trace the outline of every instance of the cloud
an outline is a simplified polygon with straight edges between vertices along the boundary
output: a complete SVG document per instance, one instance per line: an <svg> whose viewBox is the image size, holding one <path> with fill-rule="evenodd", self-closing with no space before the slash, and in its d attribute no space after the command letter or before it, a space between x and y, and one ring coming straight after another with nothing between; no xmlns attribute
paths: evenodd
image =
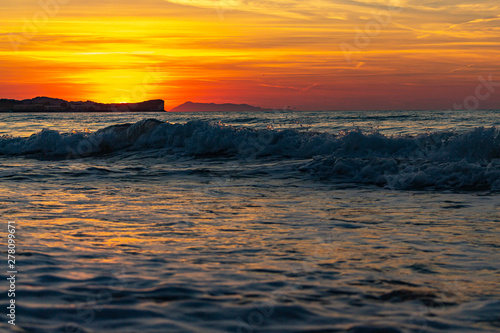
<svg viewBox="0 0 500 333"><path fill-rule="evenodd" d="M470 82L474 85L478 75L486 73L500 74L497 60L500 56L499 39L500 5L498 1L442 0L275 0L144 0L139 8L134 0L73 0L38 30L17 52L13 50L9 37L13 34L23 35L24 17L30 20L40 9L36 0L21 0L14 5L10 1L6 11L0 13L0 91L16 91L19 97L29 97L50 92L63 98L113 100L113 94L141 83L146 68L159 66L165 74L155 97L179 101L194 94L211 98L226 96L233 101L246 101L262 94L267 99L288 105L290 97L313 108L321 104L345 102L346 107L354 100L380 108L395 95L394 89L413 98L414 90L404 90L400 87L421 87L420 95L426 98L444 89L452 92ZM360 31L365 33L370 23L384 18L384 13L390 15L386 24L380 24L380 31L370 36L368 43L360 48L357 37ZM353 54L353 63L348 63L340 47L344 42L360 51Z"/></svg>
<svg viewBox="0 0 500 333"><path fill-rule="evenodd" d="M274 15L307 19L313 17L320 17L342 19L346 19L348 13L354 17L360 14L365 14L371 10L386 10L390 8L402 7L405 10L411 11L414 14L439 13L446 17L450 17L457 14L468 16L483 16L500 11L500 6L497 0L474 1L468 0L443 0L439 1L431 0L322 0L275 0L271 1L263 0L165 0L172 3L203 8L212 8L222 10L234 10L252 12L269 15Z"/></svg>

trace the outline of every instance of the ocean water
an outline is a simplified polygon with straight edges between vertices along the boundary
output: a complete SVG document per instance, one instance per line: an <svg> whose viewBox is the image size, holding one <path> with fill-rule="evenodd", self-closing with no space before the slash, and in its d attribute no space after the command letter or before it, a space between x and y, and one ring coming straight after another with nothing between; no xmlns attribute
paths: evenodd
<svg viewBox="0 0 500 333"><path fill-rule="evenodd" d="M2 220L2 252L7 255L7 221L16 221L16 327L10 326L4 313L0 331L37 332L418 332L500 332L500 111L271 112L253 113L5 114L0 114L0 212Z"/></svg>

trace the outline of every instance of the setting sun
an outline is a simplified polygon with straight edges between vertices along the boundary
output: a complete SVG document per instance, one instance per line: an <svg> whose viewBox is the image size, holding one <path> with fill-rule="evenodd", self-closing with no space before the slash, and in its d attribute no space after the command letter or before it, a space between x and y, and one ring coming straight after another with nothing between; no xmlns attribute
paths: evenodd
<svg viewBox="0 0 500 333"><path fill-rule="evenodd" d="M0 88L4 95L17 98L29 98L41 95L55 96L71 100L93 100L101 102L129 101L134 102L147 99L165 99L167 109L186 101L248 103L274 108L282 108L289 105L301 109L449 109L454 102L467 97L477 84L479 75L499 77L499 6L494 0L474 3L424 5L413 1L364 1L355 3L341 2L310 1L300 4L286 0L273 2L257 1L248 4L241 1L175 1L149 0L142 2L139 11L134 1L94 2L91 8L87 2L50 0L45 7L34 0L24 0L0 12L0 71L2 80ZM497 94L483 103L483 108L490 108L499 103Z"/></svg>

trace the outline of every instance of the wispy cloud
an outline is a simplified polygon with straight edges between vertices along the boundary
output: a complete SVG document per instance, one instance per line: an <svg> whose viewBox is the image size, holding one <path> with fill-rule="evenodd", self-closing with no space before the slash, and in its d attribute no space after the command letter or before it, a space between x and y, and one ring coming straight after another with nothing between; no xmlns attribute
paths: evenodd
<svg viewBox="0 0 500 333"><path fill-rule="evenodd" d="M478 75L492 74L500 76L498 61L500 57L500 5L498 1L444 0L274 0L143 0L140 6L133 0L72 0L41 26L17 52L12 47L12 36L20 36L30 28L25 25L40 11L40 4L30 0L20 0L16 2L6 2L0 15L0 90L5 96L22 98L48 94L70 99L88 99L111 100L141 83L148 67L159 68L159 82L149 93L151 98L163 98L173 105L187 98L203 101L249 102L271 107L296 103L310 109L327 108L388 108L412 103L416 109L419 100L437 100L440 91L445 106L447 96L452 96L469 84L475 84ZM400 8L378 34L371 38L368 47L359 48L355 62L347 63L339 45L346 41L353 41L357 33L377 17L381 20L389 8L388 4ZM493 96L488 102L496 103Z"/></svg>

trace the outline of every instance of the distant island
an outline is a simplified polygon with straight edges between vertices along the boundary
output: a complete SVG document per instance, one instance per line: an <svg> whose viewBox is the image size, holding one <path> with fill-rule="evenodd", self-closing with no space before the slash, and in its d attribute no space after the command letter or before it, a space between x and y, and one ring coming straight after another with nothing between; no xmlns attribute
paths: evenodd
<svg viewBox="0 0 500 333"><path fill-rule="evenodd" d="M61 99L45 97L35 97L37 98L22 100L4 99L0 99L0 112L153 112L164 111L164 100L152 100L139 103L120 103L106 104L89 101L83 102L69 102Z"/></svg>
<svg viewBox="0 0 500 333"><path fill-rule="evenodd" d="M223 104L207 103L195 103L190 101L182 104L170 110L170 112L201 112L205 111L220 112L226 112L230 111L237 112L262 111L273 111L270 109L266 109L245 104L235 104L227 103Z"/></svg>
<svg viewBox="0 0 500 333"><path fill-rule="evenodd" d="M108 104L89 101L70 102L62 99L46 97L37 97L32 99L19 100L11 99L0 99L0 112L4 113L9 112L15 113L28 112L40 113L55 112L156 112L164 112L164 100L153 100L136 103L114 103ZM235 104L227 103L223 104L209 103L197 103L188 101L170 110L169 112L202 112L206 111L219 112L254 112L271 111L273 110L244 104Z"/></svg>

